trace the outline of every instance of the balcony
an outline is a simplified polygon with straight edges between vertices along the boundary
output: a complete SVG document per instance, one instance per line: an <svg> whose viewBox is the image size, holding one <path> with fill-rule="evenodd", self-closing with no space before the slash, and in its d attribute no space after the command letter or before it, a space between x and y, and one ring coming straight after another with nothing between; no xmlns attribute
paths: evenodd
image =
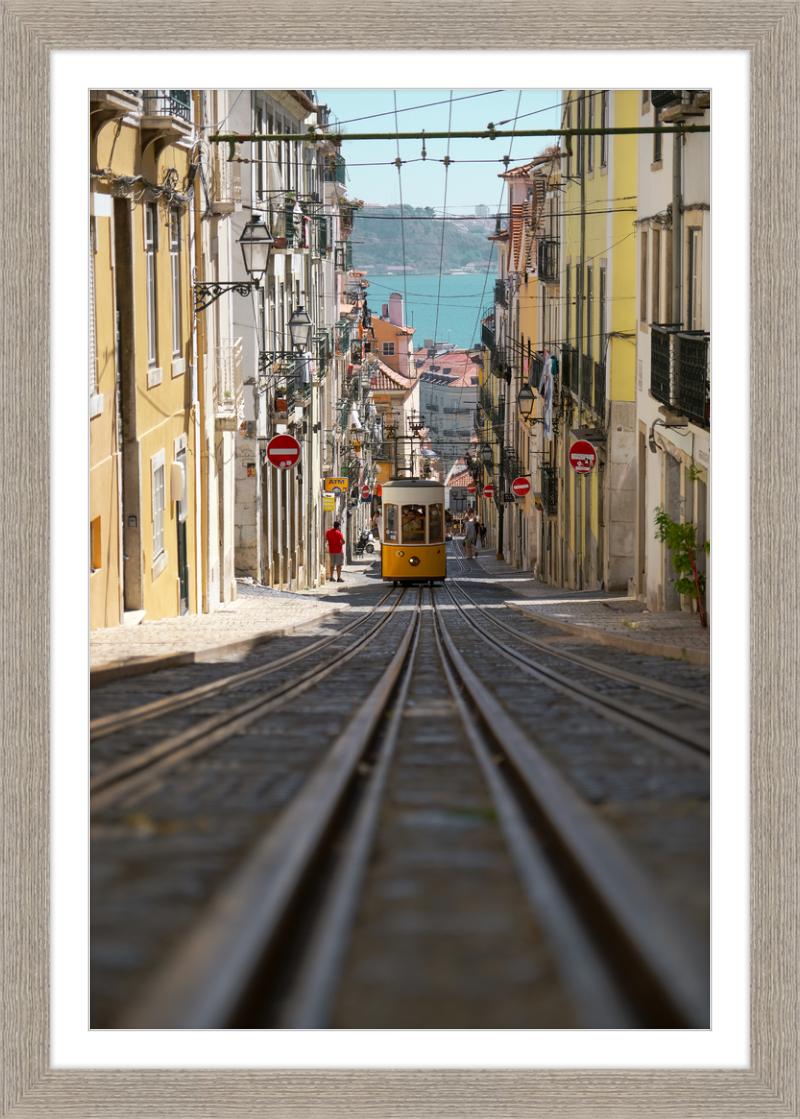
<svg viewBox="0 0 800 1119"><path fill-rule="evenodd" d="M214 384L214 406L215 426L217 430L237 431L244 418L242 363L242 339L240 338L229 344L216 347L216 376Z"/></svg>
<svg viewBox="0 0 800 1119"><path fill-rule="evenodd" d="M345 185L345 176L346 162L343 156L338 153L331 153L326 158L325 164L324 181L337 183L341 185Z"/></svg>
<svg viewBox="0 0 800 1119"><path fill-rule="evenodd" d="M143 115L148 116L162 116L179 118L187 122L191 120L191 102L189 90L160 90L142 90Z"/></svg>
<svg viewBox="0 0 800 1119"><path fill-rule="evenodd" d="M191 96L189 90L165 90L141 90L142 114L140 122L141 135L143 146L154 143L154 154L158 155L165 146L190 139L192 135L191 112Z"/></svg>
<svg viewBox="0 0 800 1119"><path fill-rule="evenodd" d="M213 214L223 215L242 211L241 168L241 164L234 162L227 162L226 151L222 145L217 145L214 155L216 166L216 172L213 196L209 202L210 209Z"/></svg>
<svg viewBox="0 0 800 1119"><path fill-rule="evenodd" d="M559 280L558 241L554 239L540 239L538 246L538 277L541 282L552 284L557 284Z"/></svg>
<svg viewBox="0 0 800 1119"><path fill-rule="evenodd" d="M677 325L651 324L651 372L650 393L656 400L701 426L710 428L710 394L709 361L710 335L702 331L683 331Z"/></svg>
<svg viewBox="0 0 800 1119"><path fill-rule="evenodd" d="M491 326L485 323L482 323L481 332L481 341L484 347L485 347L493 354L496 349L496 338L493 325Z"/></svg>
<svg viewBox="0 0 800 1119"><path fill-rule="evenodd" d="M558 475L556 467L547 467L543 466L541 472L541 487L543 508L546 515L554 517L558 514Z"/></svg>
<svg viewBox="0 0 800 1119"><path fill-rule="evenodd" d="M561 355L562 377L562 382L564 386L568 388L576 395L578 394L579 380L578 373L579 367L577 358L577 354L574 348L570 346L563 346Z"/></svg>
<svg viewBox="0 0 800 1119"><path fill-rule="evenodd" d="M494 294L496 304L505 307L507 306L507 298L506 287L504 281L499 279L495 281Z"/></svg>

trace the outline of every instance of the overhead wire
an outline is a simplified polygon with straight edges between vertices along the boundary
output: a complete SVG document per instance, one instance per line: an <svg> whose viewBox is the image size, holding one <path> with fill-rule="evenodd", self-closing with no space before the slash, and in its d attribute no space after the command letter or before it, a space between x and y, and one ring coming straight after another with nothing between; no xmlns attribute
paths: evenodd
<svg viewBox="0 0 800 1119"><path fill-rule="evenodd" d="M396 163L398 175L399 195L400 199L402 254L403 264L404 308L407 307L406 274L406 266L405 230L403 218L402 171L402 160L400 156L399 125L397 118L397 91L393 89L394 102L397 151L397 156ZM409 371L407 366L405 375L408 376Z"/></svg>
<svg viewBox="0 0 800 1119"><path fill-rule="evenodd" d="M439 281L438 285L436 311L433 339L435 348L438 330L439 309L441 297L441 289L445 235L446 227L443 222L440 253ZM447 205L447 199L449 164L450 138L448 137L446 153L445 167L444 190L443 210L446 211ZM448 120L448 132L450 131L452 118L452 89L450 92L451 99Z"/></svg>

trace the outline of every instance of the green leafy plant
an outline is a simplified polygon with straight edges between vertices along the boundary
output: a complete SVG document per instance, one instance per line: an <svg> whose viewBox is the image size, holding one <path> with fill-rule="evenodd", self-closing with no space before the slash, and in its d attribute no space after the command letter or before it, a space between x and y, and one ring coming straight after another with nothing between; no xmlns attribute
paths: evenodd
<svg viewBox="0 0 800 1119"><path fill-rule="evenodd" d="M679 577L675 582L675 588L678 593L697 600L702 627L708 626L703 606L703 598L706 586L705 576L698 573L695 561L697 551L696 532L695 526L690 523L675 522L663 509L656 508L654 516L656 524L656 539L666 544L670 552L673 568ZM707 540L703 546L704 553L709 554L710 546Z"/></svg>

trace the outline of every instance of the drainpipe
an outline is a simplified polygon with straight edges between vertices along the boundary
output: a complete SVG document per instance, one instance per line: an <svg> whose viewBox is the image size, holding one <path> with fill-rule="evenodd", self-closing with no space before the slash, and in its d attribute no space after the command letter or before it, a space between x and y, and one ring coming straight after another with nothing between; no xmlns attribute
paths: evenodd
<svg viewBox="0 0 800 1119"><path fill-rule="evenodd" d="M673 273L672 310L672 324L682 324L682 273L681 252L682 248L681 185L682 159L682 138L680 133L675 133L673 139L672 221L672 269Z"/></svg>
<svg viewBox="0 0 800 1119"><path fill-rule="evenodd" d="M581 393L583 346L583 314L585 303L585 254L586 232L585 166L586 154L584 137L580 136L578 141L581 146L580 173L580 294L576 317L577 339L578 381L578 428L582 421L582 397ZM578 551L578 590L583 589L583 573L584 551L583 547L585 527L585 475L576 476L575 480L578 490L579 523L576 535L576 547ZM585 91L580 91L583 97Z"/></svg>

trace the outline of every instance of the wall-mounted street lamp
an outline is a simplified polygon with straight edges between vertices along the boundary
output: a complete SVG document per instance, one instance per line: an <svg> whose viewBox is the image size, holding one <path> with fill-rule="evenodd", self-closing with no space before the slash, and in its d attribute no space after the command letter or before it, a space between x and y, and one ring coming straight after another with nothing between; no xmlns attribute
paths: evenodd
<svg viewBox="0 0 800 1119"><path fill-rule="evenodd" d="M210 306L226 292L233 291L242 296L246 296L259 288L261 281L267 270L271 251L274 241L260 214L254 214L246 224L237 243L241 246L245 269L252 279L246 281L204 282L194 284L194 309L196 314Z"/></svg>
<svg viewBox="0 0 800 1119"><path fill-rule="evenodd" d="M312 324L311 318L302 306L298 306L291 315L288 325L293 349L302 352L310 351L310 343Z"/></svg>
<svg viewBox="0 0 800 1119"><path fill-rule="evenodd" d="M488 444L484 443L479 450L478 456L486 467L493 465L494 455L492 447Z"/></svg>
<svg viewBox="0 0 800 1119"><path fill-rule="evenodd" d="M526 384L520 390L517 397L517 406L522 417L527 420L530 416L535 402L534 394L530 386Z"/></svg>

